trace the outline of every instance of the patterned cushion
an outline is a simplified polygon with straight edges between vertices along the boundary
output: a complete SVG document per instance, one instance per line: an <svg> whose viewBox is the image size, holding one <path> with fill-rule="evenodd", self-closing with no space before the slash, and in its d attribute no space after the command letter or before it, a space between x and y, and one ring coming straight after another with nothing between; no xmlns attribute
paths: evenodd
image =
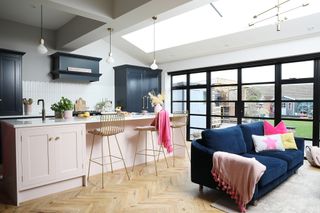
<svg viewBox="0 0 320 213"><path fill-rule="evenodd" d="M255 151L258 152L259 152L271 150L276 150L283 151L285 150L282 142L281 137L278 133L274 135L260 136L256 135L252 135L253 143L254 141Z"/></svg>

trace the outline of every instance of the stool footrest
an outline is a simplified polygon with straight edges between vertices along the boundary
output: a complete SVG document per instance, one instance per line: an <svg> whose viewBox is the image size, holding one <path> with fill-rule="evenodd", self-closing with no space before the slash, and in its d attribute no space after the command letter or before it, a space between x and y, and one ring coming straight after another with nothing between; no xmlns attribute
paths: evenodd
<svg viewBox="0 0 320 213"><path fill-rule="evenodd" d="M92 158L91 161L89 158L89 161L100 165L102 166L107 165L113 164L111 163L117 163L125 160L121 158L116 156L111 155L107 155L105 156L96 158ZM102 158L108 158L105 161L107 162L103 163L98 161L96 161L100 159L102 162ZM119 160L112 160L112 161L110 164L110 157L118 159Z"/></svg>

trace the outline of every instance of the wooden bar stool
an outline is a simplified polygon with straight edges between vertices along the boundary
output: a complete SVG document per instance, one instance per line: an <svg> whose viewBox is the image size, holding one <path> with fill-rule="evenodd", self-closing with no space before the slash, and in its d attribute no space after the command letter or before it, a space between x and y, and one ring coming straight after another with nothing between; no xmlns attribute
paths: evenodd
<svg viewBox="0 0 320 213"><path fill-rule="evenodd" d="M92 141L90 154L88 170L88 175L87 179L89 180L90 170L91 166L91 162L95 163L101 166L102 184L102 188L104 188L104 165L111 165L111 171L113 174L113 163L121 162L122 161L128 178L130 181L130 176L129 176L124 158L118 141L117 134L124 132L124 115L112 114L107 115L100 115L100 128L88 131L88 133L93 134L93 141ZM104 142L102 139L101 146L101 156L96 158L92 158L92 154L95 141L95 136L107 137L108 147L108 155L105 155L104 150ZM112 155L110 147L110 136L115 136L116 142L120 155L118 156ZM108 163L106 159L110 159Z"/></svg>
<svg viewBox="0 0 320 213"><path fill-rule="evenodd" d="M164 156L166 162L167 168L169 168L165 152L162 145L159 145L159 149L155 149L154 139L153 137L153 133L157 132L157 129L153 126L139 126L134 129L139 132L138 138L140 139L141 133L145 132L145 148L141 150L138 150L138 144L136 145L136 149L133 164L132 171L134 171L135 162L137 154L138 155L144 155L145 157L145 165L147 165L147 157L150 156L154 158L154 162L156 177L158 174L156 157L158 154L158 156L162 153ZM149 148L148 147L148 132L150 133L151 137L151 142L152 140L151 146L153 147Z"/></svg>
<svg viewBox="0 0 320 213"><path fill-rule="evenodd" d="M171 124L172 135L173 153L173 166L175 166L175 150L183 148L184 150L185 148L189 159L191 161L189 151L186 142L186 138L185 134L183 134L182 128L186 128L187 124L188 117L188 113L187 111L183 111L181 112L176 112L172 113ZM174 140L174 130L179 130L180 133L183 141L183 143L176 143L178 142Z"/></svg>

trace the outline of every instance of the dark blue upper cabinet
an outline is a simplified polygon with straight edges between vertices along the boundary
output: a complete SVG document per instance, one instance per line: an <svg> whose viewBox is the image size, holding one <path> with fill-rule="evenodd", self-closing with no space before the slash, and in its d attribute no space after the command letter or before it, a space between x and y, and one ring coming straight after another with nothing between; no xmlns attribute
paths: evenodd
<svg viewBox="0 0 320 213"><path fill-rule="evenodd" d="M22 56L26 53L2 49L0 49L0 116L13 115L22 115Z"/></svg>
<svg viewBox="0 0 320 213"><path fill-rule="evenodd" d="M148 93L152 91L157 94L161 92L161 74L162 70L151 70L150 68L131 65L122 65L120 66L114 67L115 73L115 106L121 106L123 110L131 112L141 112L142 110L146 110L150 112L155 111L151 105Z"/></svg>
<svg viewBox="0 0 320 213"><path fill-rule="evenodd" d="M90 82L99 81L99 77L102 75L99 71L99 62L101 58L86 56L67 53L58 52L51 55L52 61L52 69L51 74L53 79L60 79L70 81L79 81Z"/></svg>

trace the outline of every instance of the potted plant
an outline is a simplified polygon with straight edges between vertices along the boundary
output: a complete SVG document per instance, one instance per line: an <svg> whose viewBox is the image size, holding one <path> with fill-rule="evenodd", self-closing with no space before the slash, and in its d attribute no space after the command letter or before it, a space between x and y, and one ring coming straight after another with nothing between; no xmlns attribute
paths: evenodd
<svg viewBox="0 0 320 213"><path fill-rule="evenodd" d="M55 116L56 118L60 118L65 117L63 118L67 119L72 117L72 113L73 111L74 105L70 99L64 97L60 97L62 98L58 102L51 105L51 110L52 110L55 112Z"/></svg>
<svg viewBox="0 0 320 213"><path fill-rule="evenodd" d="M59 101L63 110L63 114L65 119L67 119L72 118L73 114L72 114L74 107L74 105L70 99L63 97L61 97L60 101Z"/></svg>
<svg viewBox="0 0 320 213"><path fill-rule="evenodd" d="M55 115L55 118L63 118L63 110L60 104L60 102L58 102L51 105L51 110L54 111Z"/></svg>
<svg viewBox="0 0 320 213"><path fill-rule="evenodd" d="M32 106L33 100L34 99L30 98L29 99L23 98L24 111L25 115L30 115L32 112Z"/></svg>

